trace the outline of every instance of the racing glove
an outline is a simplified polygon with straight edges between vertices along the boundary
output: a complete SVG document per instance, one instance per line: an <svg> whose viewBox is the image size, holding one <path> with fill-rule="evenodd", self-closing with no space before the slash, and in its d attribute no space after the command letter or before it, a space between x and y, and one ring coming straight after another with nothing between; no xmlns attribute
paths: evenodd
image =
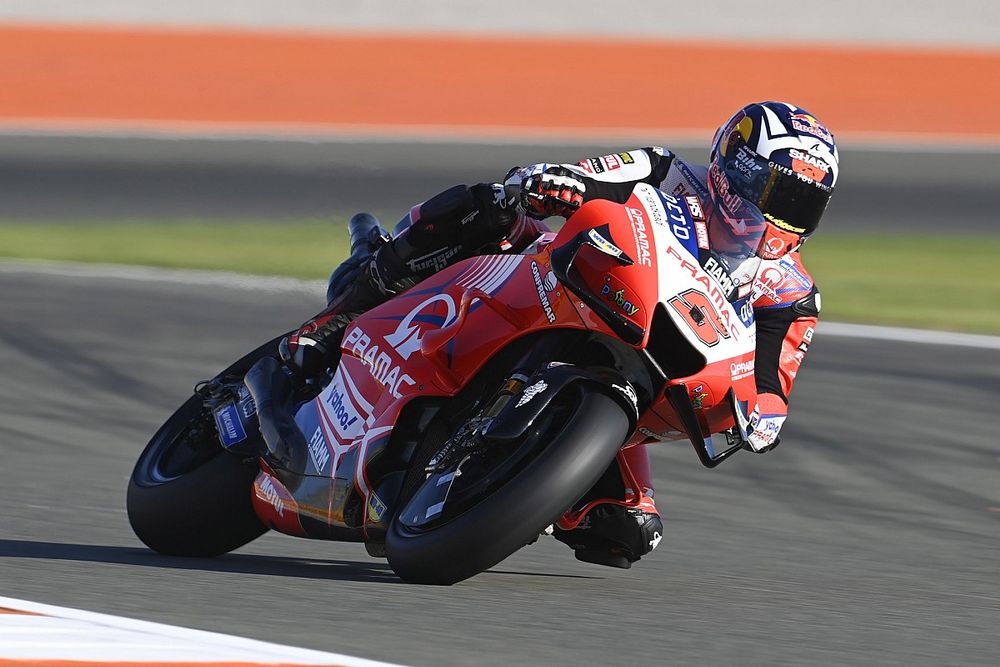
<svg viewBox="0 0 1000 667"><path fill-rule="evenodd" d="M582 205L587 187L580 175L566 167L560 166L552 166L539 173L526 176L521 182L520 189L521 202L526 213L539 219L551 216L568 218Z"/></svg>
<svg viewBox="0 0 1000 667"><path fill-rule="evenodd" d="M748 436L748 449L756 453L765 453L777 446L780 442L779 432L787 416L787 406L784 400L775 394L765 393L759 395L757 404L749 419L749 425L753 429Z"/></svg>

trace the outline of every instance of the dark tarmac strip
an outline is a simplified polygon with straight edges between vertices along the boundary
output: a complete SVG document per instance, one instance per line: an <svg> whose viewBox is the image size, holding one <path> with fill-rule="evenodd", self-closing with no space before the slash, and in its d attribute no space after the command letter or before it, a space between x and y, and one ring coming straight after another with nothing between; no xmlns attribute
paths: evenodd
<svg viewBox="0 0 1000 667"><path fill-rule="evenodd" d="M783 445L768 455L741 454L715 471L703 470L688 445L665 445L654 451L658 502L665 515L666 534L658 550L627 572L578 563L564 546L546 537L493 569L452 588L401 585L383 561L366 557L362 546L308 541L270 534L234 554L214 560L165 558L144 549L128 528L123 499L130 469L144 443L193 385L261 341L295 325L318 308L320 295L48 275L9 266L0 268L0 435L5 473L0 489L0 591L3 595L414 665L783 664L995 665L1000 651L1000 458L994 419L1000 385L1000 352L956 347L824 337L821 327L793 397L793 409Z"/></svg>
<svg viewBox="0 0 1000 667"><path fill-rule="evenodd" d="M698 164L706 161L710 136L702 146L676 145L663 138L613 145L545 145L438 143L205 139L96 138L0 135L0 220L48 221L203 218L269 220L350 215L361 210L371 210L393 225L411 206L455 184L500 180L511 166L543 161L569 161L659 142ZM895 151L844 147L841 156L841 179L823 223L824 231L997 233L995 201L1000 182L996 153Z"/></svg>

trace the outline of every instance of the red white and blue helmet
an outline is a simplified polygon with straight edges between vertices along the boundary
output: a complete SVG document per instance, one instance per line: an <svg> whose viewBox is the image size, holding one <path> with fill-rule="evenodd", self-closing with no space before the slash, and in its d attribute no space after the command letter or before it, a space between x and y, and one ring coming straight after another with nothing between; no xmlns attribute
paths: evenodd
<svg viewBox="0 0 1000 667"><path fill-rule="evenodd" d="M816 117L803 109L787 103L771 101L751 104L739 110L717 131L713 143L709 168L709 190L723 211L729 211L727 234L755 236L763 232L764 244L771 242L772 253L763 248L763 255L777 255L779 239L784 239L786 252L815 231L831 196L838 176L838 150L833 136ZM764 216L740 213L750 203ZM760 222L769 230L760 229Z"/></svg>

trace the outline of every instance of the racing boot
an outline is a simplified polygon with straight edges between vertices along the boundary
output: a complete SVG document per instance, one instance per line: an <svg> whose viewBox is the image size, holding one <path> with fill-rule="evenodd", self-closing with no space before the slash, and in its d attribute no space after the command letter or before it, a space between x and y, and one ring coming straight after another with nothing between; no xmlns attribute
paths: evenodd
<svg viewBox="0 0 1000 667"><path fill-rule="evenodd" d="M663 525L655 507L628 507L612 503L601 503L592 508L574 530L565 531L554 525L553 537L573 548L575 557L581 561L625 569L657 547L663 534Z"/></svg>
<svg viewBox="0 0 1000 667"><path fill-rule="evenodd" d="M594 486L561 521L554 525L553 537L573 548L577 560L626 569L657 547L663 534L663 525L654 502L648 454L645 446L634 446L621 451L602 477Z"/></svg>

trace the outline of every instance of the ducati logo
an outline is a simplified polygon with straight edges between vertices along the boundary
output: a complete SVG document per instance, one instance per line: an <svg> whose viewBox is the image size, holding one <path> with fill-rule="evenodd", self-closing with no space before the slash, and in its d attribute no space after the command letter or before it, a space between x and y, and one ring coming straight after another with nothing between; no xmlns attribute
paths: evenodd
<svg viewBox="0 0 1000 667"><path fill-rule="evenodd" d="M445 302L448 313L440 328L446 327L453 322L456 316L456 306L451 296L447 294L434 295L422 302L407 314L397 327L395 331L384 338L385 342L392 346L403 360L408 360L412 353L420 349L421 339L420 328L412 322L427 307L436 302Z"/></svg>

